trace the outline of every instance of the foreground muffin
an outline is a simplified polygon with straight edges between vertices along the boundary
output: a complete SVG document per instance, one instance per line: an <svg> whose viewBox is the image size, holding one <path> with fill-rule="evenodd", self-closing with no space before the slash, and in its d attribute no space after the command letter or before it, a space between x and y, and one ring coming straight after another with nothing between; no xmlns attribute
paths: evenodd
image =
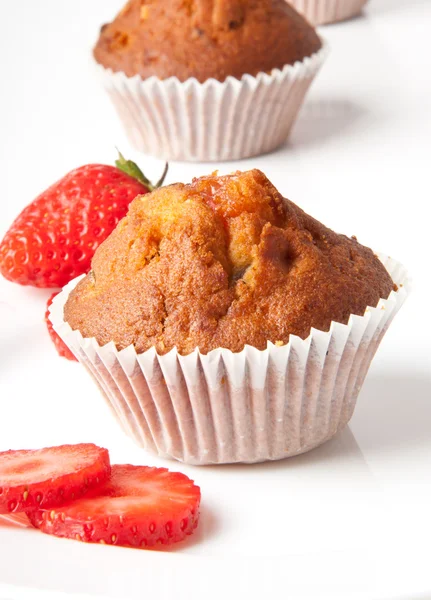
<svg viewBox="0 0 431 600"><path fill-rule="evenodd" d="M130 0L112 23L103 26L93 52L101 75L134 144L143 151L167 158L193 160L214 160L240 158L271 150L285 140L307 90L323 60L324 54L321 41L312 27L290 6L282 0L195 0L191 1L175 0L167 3L162 0Z"/></svg>
<svg viewBox="0 0 431 600"><path fill-rule="evenodd" d="M127 216L95 253L91 272L78 283L73 281L53 306L52 321L55 328L100 384L122 424L139 443L160 454L193 463L253 461L280 458L308 450L333 436L351 417L357 395L379 341L406 296L406 273L391 260L386 265L396 276L395 284L381 260L354 239L333 232L281 196L261 171L255 170L221 177L213 175L196 179L190 185L174 184L133 200Z"/></svg>
<svg viewBox="0 0 431 600"><path fill-rule="evenodd" d="M368 0L287 0L296 10L305 16L308 21L314 25L320 25L332 23L345 20L353 17L359 14Z"/></svg>
<svg viewBox="0 0 431 600"><path fill-rule="evenodd" d="M367 306L375 306L381 298L387 298L394 285L387 271L373 252L353 239L334 233L281 196L261 171L255 170L221 177L214 175L194 180L190 185L177 184L162 188L149 196L140 196L131 203L128 215L94 256L91 273L76 286L65 307L65 320L86 337L95 337L101 345L113 340L119 350L132 344L138 353L154 346L160 355L176 347L181 354L187 354L198 348L203 354L221 346L240 353L246 344L264 350L268 341L287 343L291 334L306 338L312 327L328 332L332 320L346 324L351 314L363 314Z"/></svg>

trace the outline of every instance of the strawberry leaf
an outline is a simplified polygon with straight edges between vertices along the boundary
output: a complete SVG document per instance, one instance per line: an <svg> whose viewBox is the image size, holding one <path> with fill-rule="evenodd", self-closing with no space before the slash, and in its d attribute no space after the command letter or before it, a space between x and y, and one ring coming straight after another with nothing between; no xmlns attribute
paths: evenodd
<svg viewBox="0 0 431 600"><path fill-rule="evenodd" d="M140 182L144 185L151 191L160 187L161 187L166 177L168 170L168 163L165 164L165 167L162 175L158 182L154 186L148 179L144 174L137 164L130 160L126 160L120 151L118 151L119 157L115 162L116 167L128 175Z"/></svg>

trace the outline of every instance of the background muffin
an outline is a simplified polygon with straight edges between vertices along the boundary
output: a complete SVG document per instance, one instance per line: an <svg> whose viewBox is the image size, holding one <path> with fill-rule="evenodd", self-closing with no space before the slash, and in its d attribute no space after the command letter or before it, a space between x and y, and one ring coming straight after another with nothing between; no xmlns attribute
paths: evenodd
<svg viewBox="0 0 431 600"><path fill-rule="evenodd" d="M98 63L115 71L122 71L128 76L140 75L143 79L153 76L163 79L176 76L181 82L193 77L202 83L211 77L223 82L228 75L239 79L245 74L256 75L260 72L269 72L275 68L281 69L286 65L301 61L320 50L321 42L316 33L294 9L282 1L262 0L187 0L153 1L130 0L112 23L103 26L93 53Z"/></svg>
<svg viewBox="0 0 431 600"><path fill-rule="evenodd" d="M311 26L283 0L202 0L165 2L161 0L131 0L111 23L103 26L94 50L98 70L124 124L132 143L140 150L168 159L195 160L229 160L259 154L273 149L285 141L305 95L325 56L321 41Z"/></svg>
<svg viewBox="0 0 431 600"><path fill-rule="evenodd" d="M133 344L138 354L154 346L159 354L163 354L175 347L184 355L198 348L203 354L220 347L239 353L247 343L263 351L269 341L287 343L291 334L306 338L312 327L327 332L332 320L346 324L351 314L363 314L367 306L375 306L381 298L387 298L394 285L390 276L373 252L353 239L333 232L281 196L261 171L255 170L221 177L212 176L195 179L190 185L176 184L136 198L130 206L128 215L94 255L91 272L73 291L65 307L65 320L86 337L95 337L101 346L113 340L119 350Z"/></svg>

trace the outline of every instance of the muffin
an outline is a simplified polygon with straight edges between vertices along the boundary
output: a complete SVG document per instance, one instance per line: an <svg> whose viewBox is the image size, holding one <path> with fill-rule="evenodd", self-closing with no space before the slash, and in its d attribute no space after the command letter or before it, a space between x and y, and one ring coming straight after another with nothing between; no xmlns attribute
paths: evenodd
<svg viewBox="0 0 431 600"><path fill-rule="evenodd" d="M314 25L319 25L332 23L348 19L358 15L368 0L287 0L297 11L304 15L309 22Z"/></svg>
<svg viewBox="0 0 431 600"><path fill-rule="evenodd" d="M270 72L273 68L281 69L321 50L321 42L316 33L294 9L282 3L265 0L247 2L243 0L175 0L170 2L130 0L113 22L102 27L99 39L94 49L94 57L103 67L122 72L129 77L137 75L144 79L154 76L160 79L176 77L183 82L190 78L195 78L202 83L212 78L222 82L229 76L239 79L245 74L255 76L260 72Z"/></svg>
<svg viewBox="0 0 431 600"><path fill-rule="evenodd" d="M221 177L214 175L195 179L190 185L176 184L162 188L149 196L139 196L131 204L127 216L94 256L91 273L78 284L65 306L65 318L72 328L80 330L84 337L94 337L101 346L113 340L120 350L132 345L139 354L153 347L161 355L176 347L180 354L188 354L197 348L204 354L221 347L240 353L246 344L264 351L268 341L287 343L291 334L306 339L312 327L328 332L332 320L346 324L351 314L363 314L367 306L376 306L380 298L387 298L394 285L387 271L373 252L353 239L336 234L306 214L293 203L283 198L261 171L254 170Z"/></svg>
<svg viewBox="0 0 431 600"><path fill-rule="evenodd" d="M271 151L286 139L307 90L322 63L325 53L320 39L305 19L283 0L192 0L173 0L168 3L158 0L130 0L113 22L102 27L94 52L99 72L133 143L139 150L168 159L205 160L235 159Z"/></svg>
<svg viewBox="0 0 431 600"><path fill-rule="evenodd" d="M285 457L311 449L334 435L350 419L361 384L383 334L405 298L407 277L402 267L388 259L385 266L375 254L355 239L336 234L281 195L261 171L256 170L219 177L215 174L197 179L188 185L174 184L135 199L123 220L95 253L90 274L70 284L53 304L52 321L55 329L97 380L124 427L141 445L162 455L193 463L252 462Z"/></svg>

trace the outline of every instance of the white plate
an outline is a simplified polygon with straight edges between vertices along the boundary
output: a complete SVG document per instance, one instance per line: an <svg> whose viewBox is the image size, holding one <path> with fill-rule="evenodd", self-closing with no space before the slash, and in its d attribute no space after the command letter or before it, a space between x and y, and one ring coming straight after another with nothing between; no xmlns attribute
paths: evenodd
<svg viewBox="0 0 431 600"><path fill-rule="evenodd" d="M324 30L333 51L312 89L289 144L275 154L221 167L221 172L258 166L265 171L281 191L323 222L401 260L410 270L416 287L383 341L361 394L350 428L322 447L306 455L276 463L251 466L190 467L158 459L135 447L115 424L91 380L80 366L57 357L45 330L43 318L48 292L0 282L0 450L86 441L108 446L113 461L162 465L184 471L202 487L202 522L192 539L168 552L151 552L85 544L52 538L35 531L0 526L0 598L70 598L77 594L118 599L255 597L425 600L431 597L429 558L431 484L431 353L429 317L429 140L430 134L427 18L431 18L431 5L424 0L371 0L366 17ZM41 0L37 3L27 1L2 7L8 25L0 35L3 87L0 99L0 141L2 172L1 236L20 209L50 183L74 167L91 161L112 162L115 144L133 158L110 105L93 80L86 54L99 25L119 8L122 0ZM211 171L215 165L172 164L168 182L183 180ZM146 171L157 176L162 167L158 161L146 159Z"/></svg>

